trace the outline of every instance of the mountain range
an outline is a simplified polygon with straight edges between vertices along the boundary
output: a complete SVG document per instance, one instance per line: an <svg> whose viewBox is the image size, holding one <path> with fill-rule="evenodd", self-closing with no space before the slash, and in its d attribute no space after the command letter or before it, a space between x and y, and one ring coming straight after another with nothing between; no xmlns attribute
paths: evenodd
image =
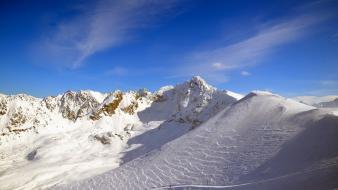
<svg viewBox="0 0 338 190"><path fill-rule="evenodd" d="M337 96L319 97L306 96L291 98L287 98L264 91L254 91L244 96L227 90L219 90L206 83L201 77L195 76L190 80L174 86L166 86L153 93L143 89L137 91L101 93L88 90L75 92L69 91L57 96L50 96L42 99L23 94L15 95L0 95L0 189L152 189L156 188L197 189L225 188L230 189L331 189L338 188L338 136Z"/></svg>

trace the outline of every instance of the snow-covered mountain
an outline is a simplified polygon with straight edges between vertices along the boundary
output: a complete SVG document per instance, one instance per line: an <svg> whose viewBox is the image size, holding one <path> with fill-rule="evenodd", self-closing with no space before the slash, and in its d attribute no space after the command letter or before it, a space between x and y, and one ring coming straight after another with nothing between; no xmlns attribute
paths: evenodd
<svg viewBox="0 0 338 190"><path fill-rule="evenodd" d="M55 187L55 189L163 189L175 188L208 189L212 188L231 189L332 189L338 188L338 117L327 112L298 102L265 92L253 92L243 98L217 114L197 128L155 150L146 154L104 174L85 180L62 186Z"/></svg>
<svg viewBox="0 0 338 190"><path fill-rule="evenodd" d="M329 108L338 108L338 97L336 98L335 99L331 101L321 102L317 104L315 104L316 107Z"/></svg>
<svg viewBox="0 0 338 190"><path fill-rule="evenodd" d="M176 86L166 86L153 93L144 90L125 92L117 91L109 93L101 93L87 90L77 92L69 91L57 96L50 96L42 99L22 94L18 95L0 95L0 189L31 189L47 187L57 183L68 182L89 177L117 167L122 163L132 160L190 131L203 123L241 98L241 95L225 90L219 90L209 85L200 77L193 77L192 79ZM12 176L21 176L19 180Z"/></svg>
<svg viewBox="0 0 338 190"><path fill-rule="evenodd" d="M154 92L143 90L124 92L118 90L110 93L101 93L88 90L75 92L69 91L57 96L50 96L42 99L23 94L17 95L0 95L0 189L43 189L47 188L62 189L118 189L185 188L200 189L204 188L249 189L338 189L338 151L337 147L338 123L338 116L333 115L330 106L335 104L336 98L301 98L289 99L267 92L256 91L244 96L225 90L218 90L208 84L200 77L194 77L190 80L174 86L165 86Z"/></svg>
<svg viewBox="0 0 338 190"><path fill-rule="evenodd" d="M296 100L302 103L313 106L319 108L324 109L328 111L330 111L336 115L338 115L338 96L332 95L330 96L300 96L293 98Z"/></svg>
<svg viewBox="0 0 338 190"><path fill-rule="evenodd" d="M190 81L174 86L167 86L154 93L148 92L144 90L125 92L117 91L106 94L87 90L78 92L68 91L63 94L56 96L51 96L41 99L23 94L7 96L0 93L0 128L2 136L9 136L26 132L34 132L38 133L41 128L52 125L57 125L58 122L64 122L68 123L71 121L75 123L79 120L87 120L98 121L106 116L110 117L114 115L120 116L124 114L133 115L144 121L154 121L174 119L183 122L188 122L197 125L203 122L211 116L242 97L241 95L228 91L221 91L209 85L202 79L202 78L195 76Z"/></svg>
<svg viewBox="0 0 338 190"><path fill-rule="evenodd" d="M302 103L309 105L314 105L318 104L322 102L329 102L334 100L338 98L338 96L334 95L329 95L331 96L299 96L292 98Z"/></svg>

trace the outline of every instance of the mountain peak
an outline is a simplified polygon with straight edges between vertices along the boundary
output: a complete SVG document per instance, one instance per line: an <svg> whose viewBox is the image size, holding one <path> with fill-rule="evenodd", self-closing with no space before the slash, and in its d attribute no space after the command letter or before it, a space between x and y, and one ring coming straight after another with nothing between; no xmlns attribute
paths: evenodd
<svg viewBox="0 0 338 190"><path fill-rule="evenodd" d="M193 76L191 79L192 81L199 82L197 81L205 82L205 81L201 76L195 75L197 76Z"/></svg>
<svg viewBox="0 0 338 190"><path fill-rule="evenodd" d="M205 86L211 86L200 76L193 76L190 81L190 82L194 82L199 84L203 84Z"/></svg>
<svg viewBox="0 0 338 190"><path fill-rule="evenodd" d="M215 88L207 83L202 77L198 76L194 76L188 81L187 82L191 88L196 87L200 88L198 89L207 90L215 90Z"/></svg>

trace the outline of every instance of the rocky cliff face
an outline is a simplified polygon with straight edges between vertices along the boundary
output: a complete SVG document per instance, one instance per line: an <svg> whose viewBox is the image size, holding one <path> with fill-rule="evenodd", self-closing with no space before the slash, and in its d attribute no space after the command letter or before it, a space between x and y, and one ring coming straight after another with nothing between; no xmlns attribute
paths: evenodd
<svg viewBox="0 0 338 190"><path fill-rule="evenodd" d="M62 95L62 96L58 102L59 112L63 114L62 115L63 117L68 119L74 121L78 118L86 115L89 113L100 104L99 100L94 97L89 91L81 91L77 92L69 91Z"/></svg>

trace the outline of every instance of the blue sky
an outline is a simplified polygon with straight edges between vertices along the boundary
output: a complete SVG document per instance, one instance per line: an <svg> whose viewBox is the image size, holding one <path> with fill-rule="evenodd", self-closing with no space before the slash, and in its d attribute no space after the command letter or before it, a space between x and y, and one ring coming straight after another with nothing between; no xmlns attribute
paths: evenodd
<svg viewBox="0 0 338 190"><path fill-rule="evenodd" d="M241 93L246 93L252 90L269 90L285 96L338 94L338 0L302 1L239 1L231 0L223 1L183 0L179 1L169 0L162 1L140 0L124 1L120 0L76 1L63 0L53 1L9 1L0 2L0 64L1 68L0 83L0 92L6 94L27 93L39 97L58 94L68 90L90 89L105 92L116 90L133 90L145 87L153 91L164 85L174 84L187 80L194 75L200 75L213 85L220 89L227 89Z"/></svg>

